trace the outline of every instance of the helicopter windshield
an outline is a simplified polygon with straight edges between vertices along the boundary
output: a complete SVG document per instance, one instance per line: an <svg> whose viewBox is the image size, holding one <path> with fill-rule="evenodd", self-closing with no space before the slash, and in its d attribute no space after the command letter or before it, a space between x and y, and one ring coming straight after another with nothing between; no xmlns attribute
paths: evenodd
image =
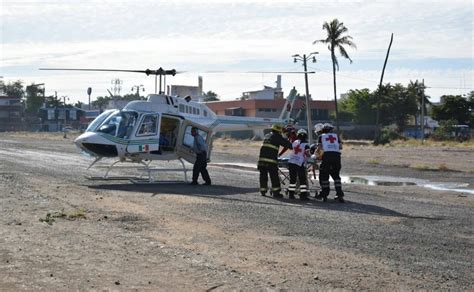
<svg viewBox="0 0 474 292"><path fill-rule="evenodd" d="M96 131L97 132L105 133L119 138L123 138L128 139L132 133L134 126L135 126L138 115L135 111L119 111L114 113L104 120L102 124L98 128Z"/></svg>
<svg viewBox="0 0 474 292"><path fill-rule="evenodd" d="M105 111L95 118L89 126L87 127L86 132L92 132L96 130L103 122L105 119L113 113L117 111L118 113L118 110L113 109Z"/></svg>

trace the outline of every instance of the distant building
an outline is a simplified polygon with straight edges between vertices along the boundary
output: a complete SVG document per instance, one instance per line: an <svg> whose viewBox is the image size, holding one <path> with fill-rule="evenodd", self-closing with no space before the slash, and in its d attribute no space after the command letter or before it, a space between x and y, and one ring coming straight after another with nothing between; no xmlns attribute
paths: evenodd
<svg viewBox="0 0 474 292"><path fill-rule="evenodd" d="M206 103L206 105L218 115L243 116L251 117L274 118L278 118L283 110L285 105L286 99L263 100L253 99L251 100L216 101ZM330 117L330 112L335 110L335 104L331 101L310 101L311 113L312 119L315 123L318 121L329 121ZM295 100L292 111L296 113L300 113L299 120L305 120L306 110L303 104L305 103L301 100Z"/></svg>
<svg viewBox="0 0 474 292"><path fill-rule="evenodd" d="M175 96L185 97L186 96L191 96L192 100L201 100L203 96L203 80L201 76L199 76L198 79L198 86L176 85L174 85L168 86L167 91L168 91L168 95Z"/></svg>
<svg viewBox="0 0 474 292"><path fill-rule="evenodd" d="M21 100L21 98L5 96L0 96L0 131L18 131L23 130L24 124L24 106Z"/></svg>
<svg viewBox="0 0 474 292"><path fill-rule="evenodd" d="M277 75L276 87L264 86L263 90L250 91L246 92L243 93L242 99L255 100L274 100L283 99L283 92L281 86L281 75Z"/></svg>
<svg viewBox="0 0 474 292"><path fill-rule="evenodd" d="M81 129L84 125L81 124L81 118L85 115L85 111L79 108L75 107L69 105L65 107L57 107L45 108L47 107L40 108L41 128L42 131L47 131L51 132L58 131L62 131L66 127L70 127L74 129Z"/></svg>

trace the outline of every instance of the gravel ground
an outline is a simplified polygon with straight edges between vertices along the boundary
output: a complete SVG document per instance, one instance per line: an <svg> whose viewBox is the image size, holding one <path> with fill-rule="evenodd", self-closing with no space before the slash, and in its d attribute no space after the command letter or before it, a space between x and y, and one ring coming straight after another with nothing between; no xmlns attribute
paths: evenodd
<svg viewBox="0 0 474 292"><path fill-rule="evenodd" d="M174 180L182 180L182 174L172 172L161 174L162 184L136 185L127 180L104 181L88 180L84 176L104 174L104 163L86 172L90 160L78 153L71 139L63 139L61 135L45 134L0 133L0 290L181 290L426 290L473 290L473 230L472 226L473 194L465 192L438 191L416 186L372 186L360 184L344 184L347 203L275 199L260 196L258 192L258 173L251 169L228 166L237 163L255 163L260 142L238 142L222 140L214 144L212 163L208 168L213 180L213 186L191 186ZM347 144L343 156L343 176L381 175L442 182L465 183L468 189L474 189L474 148L424 147L377 147ZM137 175L134 170L120 168L111 175ZM178 167L178 162L162 162L168 167Z"/></svg>

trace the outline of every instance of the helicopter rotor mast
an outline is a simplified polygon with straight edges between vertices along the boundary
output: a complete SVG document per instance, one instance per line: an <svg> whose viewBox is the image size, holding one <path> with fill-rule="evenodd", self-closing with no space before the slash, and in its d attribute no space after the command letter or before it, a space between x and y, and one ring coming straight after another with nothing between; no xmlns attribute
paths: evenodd
<svg viewBox="0 0 474 292"><path fill-rule="evenodd" d="M160 67L159 69L153 70L149 69L143 70L134 70L112 69L100 69L78 68L39 68L39 70L60 71L78 71L101 72L120 72L139 73L143 73L147 75L147 76L151 75L155 75L155 93L157 93L157 82L158 76L160 76L159 89L159 94L163 94L162 87L162 80L163 76L169 75L174 76L179 73L181 73L174 69L166 70Z"/></svg>

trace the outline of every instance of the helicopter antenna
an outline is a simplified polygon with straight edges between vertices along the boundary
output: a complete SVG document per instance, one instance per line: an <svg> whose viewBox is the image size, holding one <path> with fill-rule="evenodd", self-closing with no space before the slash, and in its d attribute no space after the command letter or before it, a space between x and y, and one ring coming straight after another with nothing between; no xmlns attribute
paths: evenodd
<svg viewBox="0 0 474 292"><path fill-rule="evenodd" d="M166 70L161 67L159 69L153 70L149 69L143 70L133 70L111 69L99 69L77 68L39 68L39 70L60 71L81 71L104 72L122 72L139 73L143 73L147 75L147 76L151 75L155 75L155 93L157 93L157 80L160 75L160 84L159 93L163 93L162 88L162 80L163 76L170 75L175 76L176 74L183 73L174 69Z"/></svg>

